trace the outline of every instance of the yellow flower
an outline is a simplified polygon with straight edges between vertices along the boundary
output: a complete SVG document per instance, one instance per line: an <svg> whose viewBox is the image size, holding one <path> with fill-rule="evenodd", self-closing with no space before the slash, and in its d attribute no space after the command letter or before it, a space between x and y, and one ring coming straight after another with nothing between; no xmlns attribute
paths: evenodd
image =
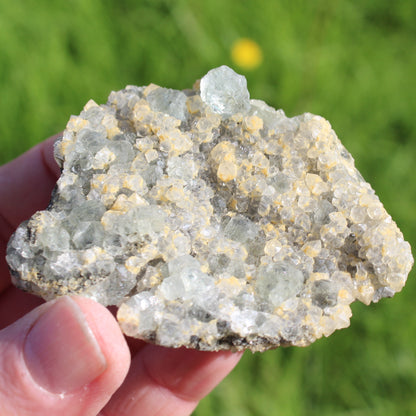
<svg viewBox="0 0 416 416"><path fill-rule="evenodd" d="M263 56L262 51L260 47L256 42L251 39L247 38L239 38L233 45L231 51L231 58L233 62L242 68L248 70L257 68L262 62Z"/></svg>

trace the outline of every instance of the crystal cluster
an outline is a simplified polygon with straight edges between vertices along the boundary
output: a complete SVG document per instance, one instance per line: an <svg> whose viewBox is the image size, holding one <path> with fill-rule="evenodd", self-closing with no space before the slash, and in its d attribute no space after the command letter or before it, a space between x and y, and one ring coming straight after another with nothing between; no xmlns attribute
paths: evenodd
<svg viewBox="0 0 416 416"><path fill-rule="evenodd" d="M67 294L81 294L106 305L118 305L118 321L125 334L169 347L187 346L204 350L237 349L263 350L281 345L305 346L322 336L349 325L350 303L357 299L367 304L392 295L402 289L413 263L410 247L370 186L355 168L353 160L325 119L308 113L290 118L259 100L250 99L245 78L223 65L210 71L190 90L178 91L151 84L144 87L127 86L124 90L111 93L105 106L89 101L80 115L71 117L62 138L55 144L55 157L63 170L47 210L36 213L18 228L9 243L7 257L14 283L20 288L48 299Z"/></svg>

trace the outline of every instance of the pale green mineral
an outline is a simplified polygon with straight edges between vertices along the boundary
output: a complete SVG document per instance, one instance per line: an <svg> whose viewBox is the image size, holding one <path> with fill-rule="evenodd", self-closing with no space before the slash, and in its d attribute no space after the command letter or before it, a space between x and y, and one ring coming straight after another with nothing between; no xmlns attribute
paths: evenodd
<svg viewBox="0 0 416 416"><path fill-rule="evenodd" d="M245 78L223 65L208 72L192 90L177 91L152 85L144 87L127 86L123 91L112 92L104 106L89 100L80 115L71 117L63 136L55 144L55 156L62 170L48 210L37 213L17 229L8 245L7 258L14 282L18 287L47 299L73 293L89 297L105 305L119 305L117 317L124 332L128 335L170 347L186 346L205 350L240 349L262 350L283 345L307 345L322 336L349 325L350 303L357 299L368 304L401 290L413 263L410 247L368 183L363 180L352 159L326 120L308 113L288 119L282 110L276 110L259 100L250 99Z"/></svg>

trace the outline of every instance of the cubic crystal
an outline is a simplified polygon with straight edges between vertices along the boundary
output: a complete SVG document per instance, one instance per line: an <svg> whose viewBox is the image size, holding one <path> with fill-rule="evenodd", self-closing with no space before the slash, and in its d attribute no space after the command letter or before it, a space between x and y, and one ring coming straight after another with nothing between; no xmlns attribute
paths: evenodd
<svg viewBox="0 0 416 416"><path fill-rule="evenodd" d="M249 93L247 89L247 83L245 77L237 74L230 68L226 66L222 66L211 70L200 80L200 93L202 101L206 103L214 112L225 115L230 115L236 113L240 113L244 114L249 110L250 106Z"/></svg>

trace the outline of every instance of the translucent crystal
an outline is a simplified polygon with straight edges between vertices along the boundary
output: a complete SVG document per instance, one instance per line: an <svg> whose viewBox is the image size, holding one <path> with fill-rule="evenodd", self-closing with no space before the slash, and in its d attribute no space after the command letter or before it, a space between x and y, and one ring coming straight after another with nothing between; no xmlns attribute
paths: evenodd
<svg viewBox="0 0 416 416"><path fill-rule="evenodd" d="M229 115L240 112L245 113L249 110L250 106L249 94L245 77L239 75L227 66L223 66L210 70L200 81L201 98L214 112L225 115Z"/></svg>
<svg viewBox="0 0 416 416"><path fill-rule="evenodd" d="M157 111L164 113L181 120L185 120L187 115L186 106L186 96L183 92L171 89L162 88L158 88L148 93L147 99L152 110Z"/></svg>
<svg viewBox="0 0 416 416"><path fill-rule="evenodd" d="M265 299L270 303L272 309L281 305L284 301L297 295L303 287L304 279L302 272L288 262L282 262L278 263L273 263L266 266L259 267L257 274L257 278L256 289L259 297Z"/></svg>
<svg viewBox="0 0 416 416"><path fill-rule="evenodd" d="M244 243L253 238L257 235L259 231L259 227L248 219L241 215L238 215L230 219L224 229L224 234L227 238Z"/></svg>

